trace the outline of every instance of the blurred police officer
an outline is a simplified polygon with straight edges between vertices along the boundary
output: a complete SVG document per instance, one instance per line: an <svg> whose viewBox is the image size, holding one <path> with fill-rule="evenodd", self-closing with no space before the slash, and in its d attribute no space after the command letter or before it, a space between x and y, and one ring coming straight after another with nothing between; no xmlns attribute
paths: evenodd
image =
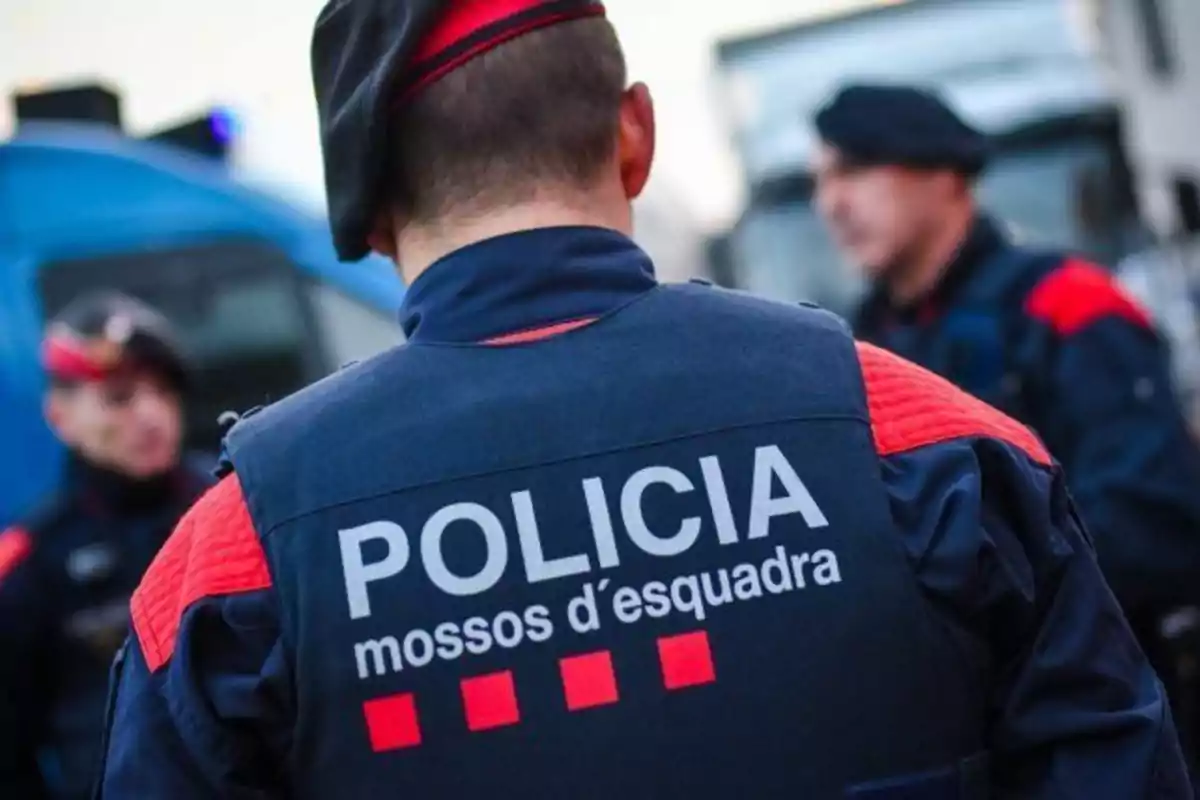
<svg viewBox="0 0 1200 800"><path fill-rule="evenodd" d="M1200 604L1200 455L1171 386L1169 352L1146 314L1104 269L1068 253L1015 246L979 208L972 187L986 165L988 142L931 92L916 87L857 85L842 89L814 119L822 144L817 158L818 204L840 246L866 271L874 286L854 321L857 335L923 365L1035 428L1064 468L1071 491L1096 542L1101 564L1149 654L1180 701L1191 694L1180 683L1191 679L1196 655L1186 636L1174 641L1162 633L1163 616L1175 608ZM1182 719L1194 728L1197 713L1189 709Z"/></svg>
<svg viewBox="0 0 1200 800"><path fill-rule="evenodd" d="M131 298L105 294L78 299L50 324L42 347L50 384L45 400L46 419L70 452L60 490L20 523L0 536L0 798L86 798L98 763L109 665L128 632L128 599L149 563L183 513L207 483L206 475L181 463L185 366L164 319Z"/></svg>
<svg viewBox="0 0 1200 800"><path fill-rule="evenodd" d="M986 164L987 140L957 117L934 93L914 87L857 85L843 89L816 115L815 124L822 143L817 160L818 205L839 245L866 271L874 286L854 321L857 335L925 366L1036 429L1064 469L1073 495L1095 540L1107 577L1130 614L1200 601L1200 458L1171 388L1168 352L1145 313L1104 269L1073 255L1015 246L977 204L972 186Z"/></svg>
<svg viewBox="0 0 1200 800"><path fill-rule="evenodd" d="M118 681L103 798L424 797L987 797L1191 797L1163 693L1106 587L1047 453L1029 431L921 369L870 346L858 347L834 316L698 286L658 286L648 257L631 241L631 201L646 185L654 148L654 117L646 87L627 84L623 54L599 4L583 0L338 0L317 21L314 62L335 242L343 259L359 259L371 246L396 257L410 286L402 312L408 343L243 420L228 437L231 473L187 515L133 597L134 631Z"/></svg>

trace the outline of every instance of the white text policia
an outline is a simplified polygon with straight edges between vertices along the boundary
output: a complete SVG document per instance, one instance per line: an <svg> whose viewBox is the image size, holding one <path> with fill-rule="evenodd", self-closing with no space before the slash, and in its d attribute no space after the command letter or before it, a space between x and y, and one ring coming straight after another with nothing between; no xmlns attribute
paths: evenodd
<svg viewBox="0 0 1200 800"><path fill-rule="evenodd" d="M508 538L500 518L490 509L475 502L458 502L439 509L423 525L418 542L421 565L432 584L445 593L457 596L471 596L490 590L505 574L510 562ZM698 459L713 528L719 544L730 545L739 542L743 531L747 540L766 538L772 518L799 513L809 529L828 527L828 520L778 445L767 445L755 449L750 509L740 531L734 518L720 462L715 455ZM581 481L581 500L586 503L595 552L546 559L530 491L516 491L509 496L526 580L532 583L585 574L593 570L618 567L620 559L606 485L597 477ZM376 521L338 532L350 619L370 618L372 611L368 589L372 583L399 576L409 565L413 555L407 532L393 521ZM650 486L661 485L681 494L697 490L692 480L680 470L666 466L647 466L630 475L617 496L624 535L633 546L652 556L671 557L687 552L696 542L705 526L699 516L683 518L675 531L650 531L643 515L643 495ZM445 533L453 523L471 522L486 543L485 563L472 575L456 575L447 568L443 550ZM387 544L385 557L365 564L364 545L375 540ZM772 495L776 481L784 491L778 496Z"/></svg>

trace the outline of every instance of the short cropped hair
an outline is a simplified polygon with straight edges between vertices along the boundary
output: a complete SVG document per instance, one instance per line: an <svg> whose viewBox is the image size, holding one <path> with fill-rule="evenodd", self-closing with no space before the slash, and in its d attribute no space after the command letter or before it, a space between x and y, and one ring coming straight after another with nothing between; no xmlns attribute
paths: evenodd
<svg viewBox="0 0 1200 800"><path fill-rule="evenodd" d="M626 84L626 62L612 25L601 17L556 24L516 38L467 62L417 93L391 121L385 182L387 199L413 223L431 223L452 212L478 213L489 208L526 201L546 187L589 188L614 156L621 98Z"/></svg>

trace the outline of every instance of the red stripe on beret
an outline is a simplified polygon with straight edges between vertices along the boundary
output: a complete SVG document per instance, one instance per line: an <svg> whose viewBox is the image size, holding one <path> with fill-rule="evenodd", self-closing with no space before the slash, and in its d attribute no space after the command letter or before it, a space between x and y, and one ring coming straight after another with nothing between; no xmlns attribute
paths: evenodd
<svg viewBox="0 0 1200 800"><path fill-rule="evenodd" d="M509 17L532 10L545 0L458 0L451 3L450 8L420 43L414 55L413 62L419 63L433 58L451 46L485 27L498 23Z"/></svg>
<svg viewBox="0 0 1200 800"><path fill-rule="evenodd" d="M100 363L74 342L61 337L48 337L42 344L42 363L47 372L63 380L89 381L102 379L111 372L112 364L104 364Z"/></svg>
<svg viewBox="0 0 1200 800"><path fill-rule="evenodd" d="M514 38L550 25L605 13L603 3L598 0L567 2L551 0L455 0L417 47L411 62L415 75L402 94L403 99L480 54Z"/></svg>

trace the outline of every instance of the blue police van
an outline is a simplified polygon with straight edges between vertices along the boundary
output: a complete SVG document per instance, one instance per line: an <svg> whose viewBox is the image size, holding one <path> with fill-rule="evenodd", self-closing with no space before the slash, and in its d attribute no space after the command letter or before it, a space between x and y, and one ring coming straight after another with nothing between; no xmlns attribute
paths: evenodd
<svg viewBox="0 0 1200 800"><path fill-rule="evenodd" d="M219 441L218 415L228 409L243 409L275 400L349 362L377 352L403 340L395 315L404 291L390 264L378 259L350 265L335 260L325 220L238 183L221 162L166 143L130 138L111 126L72 122L45 122L21 127L13 138L0 144L0 437L5 453L0 462L0 528L21 514L56 483L63 452L43 422L41 408L45 377L39 366L39 345L45 321L76 296L94 289L115 289L146 300L175 323L197 371L197 387L189 406L188 446L212 452Z"/></svg>

